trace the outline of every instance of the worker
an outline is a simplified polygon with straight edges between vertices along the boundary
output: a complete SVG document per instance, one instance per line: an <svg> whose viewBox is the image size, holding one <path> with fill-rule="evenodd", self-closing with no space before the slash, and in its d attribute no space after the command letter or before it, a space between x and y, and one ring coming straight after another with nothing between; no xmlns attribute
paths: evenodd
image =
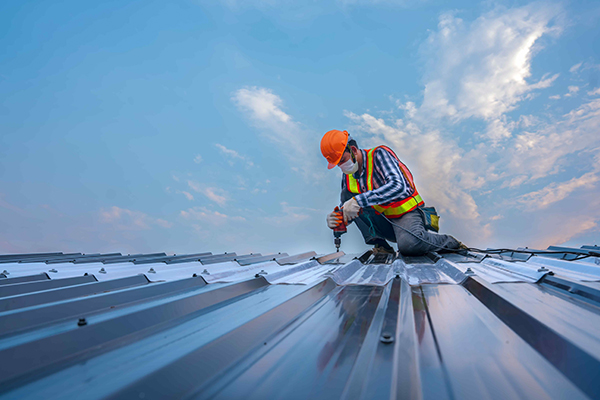
<svg viewBox="0 0 600 400"><path fill-rule="evenodd" d="M331 169L337 166L342 170L341 197L342 213L334 211L327 216L327 226L333 230L343 221L346 225L351 222L355 222L364 238L366 244L373 245L373 253L396 253L387 241L396 242L400 253L407 256L417 256L433 251L467 248L452 236L434 233L426 229L423 212L424 202L418 192L411 173L390 147L380 146L370 149L361 149L347 131L331 130L324 135L321 141L321 152L329 163L328 168Z"/></svg>

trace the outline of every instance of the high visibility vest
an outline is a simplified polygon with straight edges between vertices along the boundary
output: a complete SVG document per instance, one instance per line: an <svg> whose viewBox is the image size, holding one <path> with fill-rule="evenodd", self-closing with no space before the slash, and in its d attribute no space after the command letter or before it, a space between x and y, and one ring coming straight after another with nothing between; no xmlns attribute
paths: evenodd
<svg viewBox="0 0 600 400"><path fill-rule="evenodd" d="M382 148L390 152L394 157L398 163L401 171L404 176L413 190L413 195L405 199L398 201L380 205L374 205L373 207L378 214L383 214L390 218L396 218L415 209L425 204L418 192L414 183L413 176L407 167L402 163L391 149L385 146L379 146L371 149L365 150L367 155L366 164L366 172L367 176L366 180L368 192L373 190L374 154L378 148ZM361 193L359 183L351 173L346 176L346 186L351 193L357 194Z"/></svg>

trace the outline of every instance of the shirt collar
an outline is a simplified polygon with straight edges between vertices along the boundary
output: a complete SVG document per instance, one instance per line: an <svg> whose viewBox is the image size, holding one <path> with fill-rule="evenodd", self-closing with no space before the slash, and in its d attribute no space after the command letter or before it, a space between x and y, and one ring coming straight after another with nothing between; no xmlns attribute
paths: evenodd
<svg viewBox="0 0 600 400"><path fill-rule="evenodd" d="M362 170L360 174L357 172L353 174L353 176L355 179L359 179L366 171L366 151L362 149L360 149L362 156Z"/></svg>

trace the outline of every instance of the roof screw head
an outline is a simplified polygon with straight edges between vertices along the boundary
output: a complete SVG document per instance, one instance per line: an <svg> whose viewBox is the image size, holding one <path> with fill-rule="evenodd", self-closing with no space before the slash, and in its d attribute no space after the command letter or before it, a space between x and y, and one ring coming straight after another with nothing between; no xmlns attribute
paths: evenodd
<svg viewBox="0 0 600 400"><path fill-rule="evenodd" d="M192 276L193 277L197 277L198 276L195 272Z"/></svg>
<svg viewBox="0 0 600 400"><path fill-rule="evenodd" d="M385 344L390 344L394 342L394 339L391 333L387 332L383 332L380 338L380 341Z"/></svg>
<svg viewBox="0 0 600 400"><path fill-rule="evenodd" d="M148 273L156 273L156 272L152 266L148 271Z"/></svg>
<svg viewBox="0 0 600 400"><path fill-rule="evenodd" d="M474 275L474 272L469 266L465 272L465 275Z"/></svg>
<svg viewBox="0 0 600 400"><path fill-rule="evenodd" d="M201 273L201 274L210 275L209 271L206 269L204 269Z"/></svg>
<svg viewBox="0 0 600 400"><path fill-rule="evenodd" d="M543 266L536 271L538 272L546 272L550 271L545 267Z"/></svg>
<svg viewBox="0 0 600 400"><path fill-rule="evenodd" d="M79 326L83 326L87 325L87 322L85 318L79 318L77 325Z"/></svg>
<svg viewBox="0 0 600 400"><path fill-rule="evenodd" d="M87 271L85 274L84 272L84 276L88 276L88 275Z"/></svg>
<svg viewBox="0 0 600 400"><path fill-rule="evenodd" d="M54 269L50 269L49 272L55 273L59 272L57 270L53 268Z"/></svg>
<svg viewBox="0 0 600 400"><path fill-rule="evenodd" d="M102 267L99 271L99 273L107 273L104 267Z"/></svg>
<svg viewBox="0 0 600 400"><path fill-rule="evenodd" d="M7 275L10 273L5 269L2 273L2 274Z"/></svg>
<svg viewBox="0 0 600 400"><path fill-rule="evenodd" d="M268 274L269 273L264 270L262 270L257 274L264 275Z"/></svg>
<svg viewBox="0 0 600 400"><path fill-rule="evenodd" d="M395 279L400 279L400 275L398 274L396 274L395 277Z"/></svg>

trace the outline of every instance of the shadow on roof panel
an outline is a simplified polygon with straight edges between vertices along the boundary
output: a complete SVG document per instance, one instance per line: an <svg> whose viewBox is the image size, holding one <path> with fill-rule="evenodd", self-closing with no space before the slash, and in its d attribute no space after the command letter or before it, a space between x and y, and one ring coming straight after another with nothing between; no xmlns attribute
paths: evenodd
<svg viewBox="0 0 600 400"><path fill-rule="evenodd" d="M127 287L146 284L150 281L143 275L136 275L128 277L117 279L98 282L94 280L90 282L47 290L34 292L6 298L0 298L0 312L33 306L43 304L47 304L68 299L85 296ZM0 335L4 332L0 328ZM2 320L0 315L0 321Z"/></svg>
<svg viewBox="0 0 600 400"><path fill-rule="evenodd" d="M477 277L471 277L465 283L466 288L527 343L583 391L594 399L600 397L600 387L597 383L598 371L600 371L600 338L597 334L600 330L600 310L596 307L564 294L554 288L527 284L490 284ZM521 364L530 359L530 355L520 360ZM567 395L559 396L557 391L556 396L562 398L571 398Z"/></svg>
<svg viewBox="0 0 600 400"><path fill-rule="evenodd" d="M38 281L18 283L0 286L0 298L18 295L52 289L68 286L79 285L85 283L95 282L96 278L90 274L86 276L81 276L69 278Z"/></svg>
<svg viewBox="0 0 600 400"><path fill-rule="evenodd" d="M486 393L489 398L505 399L510 398L555 398L582 399L587 398L579 389L525 341L509 328L492 312L460 285L424 285L420 288L425 302L426 310L439 350L439 354L455 399L475 399ZM511 287L524 287L529 284L512 284Z"/></svg>

